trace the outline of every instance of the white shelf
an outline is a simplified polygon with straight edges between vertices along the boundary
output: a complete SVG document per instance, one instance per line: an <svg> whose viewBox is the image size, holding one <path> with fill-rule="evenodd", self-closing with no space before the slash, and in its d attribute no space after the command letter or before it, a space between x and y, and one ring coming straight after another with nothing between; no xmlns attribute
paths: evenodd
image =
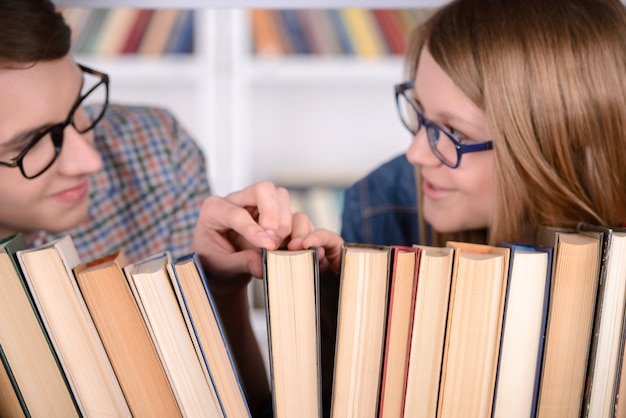
<svg viewBox="0 0 626 418"><path fill-rule="evenodd" d="M334 84L347 84L387 82L400 80L402 73L402 59L398 57L385 57L378 59L367 60L350 56L341 57L297 56L295 57L260 57L247 59L248 65L243 65L242 72L253 82L259 84L317 84L321 83Z"/></svg>
<svg viewBox="0 0 626 418"><path fill-rule="evenodd" d="M265 8L287 9L308 8L346 8L351 7L374 8L401 8L436 7L448 2L444 0L296 0L176 0L56 0L55 4L60 6L81 7L101 7L105 8L114 7L164 8L170 7L175 8Z"/></svg>

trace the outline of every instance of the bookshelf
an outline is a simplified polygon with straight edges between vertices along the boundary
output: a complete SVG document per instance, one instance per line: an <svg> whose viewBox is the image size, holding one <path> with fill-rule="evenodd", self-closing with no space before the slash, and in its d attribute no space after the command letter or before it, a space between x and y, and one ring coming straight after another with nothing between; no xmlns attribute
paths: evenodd
<svg viewBox="0 0 626 418"><path fill-rule="evenodd" d="M248 10L204 3L199 5L161 1L150 7L197 7L195 15L194 53L189 56L167 56L159 57L78 55L76 60L110 73L112 100L130 103L142 103L166 106L175 114L201 144L208 158L209 173L214 192L221 195L266 178L285 185L346 185L359 178L381 162L405 150L409 140L397 120L393 100L392 85L402 79L402 58L395 56L366 61L353 56L318 57L312 56L263 57L252 54L250 14ZM89 3L89 7L146 6L139 1L98 1ZM62 6L85 6L84 1L62 0L56 3ZM396 1L380 7L408 7L408 2ZM324 7L322 3L313 5L299 2L288 7ZM270 3L266 7L280 7L280 3ZM433 2L424 1L425 7L431 7Z"/></svg>

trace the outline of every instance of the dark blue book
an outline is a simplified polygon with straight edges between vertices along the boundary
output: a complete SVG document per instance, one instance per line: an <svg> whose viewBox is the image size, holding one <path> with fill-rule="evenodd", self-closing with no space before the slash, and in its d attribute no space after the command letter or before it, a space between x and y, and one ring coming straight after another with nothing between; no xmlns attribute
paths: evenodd
<svg viewBox="0 0 626 418"><path fill-rule="evenodd" d="M174 288L185 318L189 332L197 342L203 359L210 375L225 416L242 417L251 417L235 361L231 353L231 349L205 275L196 253L191 253L178 259L171 264Z"/></svg>
<svg viewBox="0 0 626 418"><path fill-rule="evenodd" d="M522 416L535 416L539 390L539 385L547 320L552 266L552 248L548 247L523 245L506 242L500 245L510 249L510 257L503 318L492 411L492 417L504 417L514 411Z"/></svg>
<svg viewBox="0 0 626 418"><path fill-rule="evenodd" d="M303 25L296 10L280 10L278 13L286 31L286 33L289 39L289 43L292 48L292 53L297 54L310 54L313 50L307 39Z"/></svg>
<svg viewBox="0 0 626 418"><path fill-rule="evenodd" d="M189 54L193 52L194 46L194 24L195 14L193 10L182 10L178 17L171 36L166 47L165 53L170 54Z"/></svg>
<svg viewBox="0 0 626 418"><path fill-rule="evenodd" d="M330 9L329 13L336 29L337 34L338 34L341 47L342 50L345 55L354 55L355 53L354 47L352 44L349 33L346 27L343 19L339 10L335 9Z"/></svg>

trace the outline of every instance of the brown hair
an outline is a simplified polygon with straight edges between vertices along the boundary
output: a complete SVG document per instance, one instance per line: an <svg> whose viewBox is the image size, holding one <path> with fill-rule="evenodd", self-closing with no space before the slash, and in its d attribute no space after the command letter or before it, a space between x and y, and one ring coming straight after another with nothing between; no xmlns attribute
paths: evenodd
<svg viewBox="0 0 626 418"><path fill-rule="evenodd" d="M56 11L55 6L48 0L1 0L0 5L0 68L21 67L25 64L30 65L38 61L58 59L66 55L70 48L70 29L60 13Z"/></svg>
<svg viewBox="0 0 626 418"><path fill-rule="evenodd" d="M440 66L476 105L486 112L494 142L495 174L495 197L492 223L489 228L487 242L495 245L504 240L517 241L528 240L537 225L572 227L581 222L613 226L625 222L626 135L626 10L619 0L576 0L557 2L541 0L457 0L442 8L425 23L414 31L407 55L407 73L414 78L421 49L425 46Z"/></svg>

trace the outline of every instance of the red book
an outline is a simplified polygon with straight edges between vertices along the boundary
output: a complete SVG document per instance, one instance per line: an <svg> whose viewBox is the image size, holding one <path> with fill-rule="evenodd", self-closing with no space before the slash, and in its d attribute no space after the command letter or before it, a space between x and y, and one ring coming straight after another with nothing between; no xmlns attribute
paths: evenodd
<svg viewBox="0 0 626 418"><path fill-rule="evenodd" d="M377 22L384 36L384 38L390 52L395 55L403 55L406 49L407 37L408 33L405 33L403 24L396 10L384 9L374 9L373 12Z"/></svg>
<svg viewBox="0 0 626 418"><path fill-rule="evenodd" d="M153 13L153 10L147 9L141 9L137 15L127 39L124 44L122 50L122 54L132 54L137 52L142 39L149 22Z"/></svg>

